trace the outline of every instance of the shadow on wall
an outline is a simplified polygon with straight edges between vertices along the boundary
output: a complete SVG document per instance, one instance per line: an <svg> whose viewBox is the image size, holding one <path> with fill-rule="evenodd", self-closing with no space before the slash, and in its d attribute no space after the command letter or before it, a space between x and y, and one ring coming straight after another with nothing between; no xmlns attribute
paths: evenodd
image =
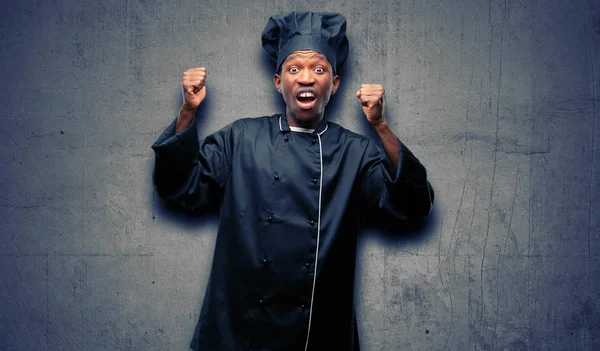
<svg viewBox="0 0 600 351"><path fill-rule="evenodd" d="M386 225L386 221L384 217L377 223L369 223L363 226L360 236L364 238L365 236L372 237L386 246L393 248L398 247L409 246L414 247L424 243L434 235L435 231L435 224L437 221L437 211L435 203L428 217L419 222L410 223L400 226L390 226Z"/></svg>
<svg viewBox="0 0 600 351"><path fill-rule="evenodd" d="M390 226L386 224L390 222L385 218L379 218L376 222L365 225L363 232L367 232L369 236L374 235L376 239L380 240L387 246L402 246L408 244L417 245L425 241L433 235L437 214L435 203L430 214L424 221L412 223L401 226ZM161 199L154 192L156 214L162 218L192 232L199 232L195 229L207 226L217 226L219 218L219 208L218 204L212 207L195 210L187 210L178 205L170 203ZM334 118L328 119L334 122L337 118L336 113L329 114L327 111L338 111L342 109L340 105L344 100L338 97L346 95L346 90L349 84L343 84L343 78L337 94L332 96L326 110L326 115ZM205 99L196 112L198 130L203 132L207 119L200 116L211 116L211 110L210 93ZM273 63L265 52L261 48L260 63L265 79L272 81L275 68ZM366 136L378 141L378 136L366 119L361 118L360 130ZM273 87L273 105L277 111L285 111L285 103ZM338 71L341 77L350 77L352 69L348 62ZM180 109L181 91L177 91L174 99L177 103L176 110ZM356 115L363 115L361 107L357 103L356 108Z"/></svg>
<svg viewBox="0 0 600 351"><path fill-rule="evenodd" d="M262 69L264 79L269 82L273 82L273 77L276 72L275 64L261 47L257 49L261 51L257 54L260 58L260 65ZM275 88L272 84L272 106L274 106L273 113L284 113L286 108L284 101L280 94L278 94Z"/></svg>

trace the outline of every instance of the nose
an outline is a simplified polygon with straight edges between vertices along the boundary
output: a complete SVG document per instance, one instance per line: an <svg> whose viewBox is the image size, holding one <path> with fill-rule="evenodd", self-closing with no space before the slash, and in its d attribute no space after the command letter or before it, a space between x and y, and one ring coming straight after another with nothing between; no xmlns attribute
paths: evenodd
<svg viewBox="0 0 600 351"><path fill-rule="evenodd" d="M298 83L302 85L310 85L314 84L316 80L312 70L302 70L298 76Z"/></svg>

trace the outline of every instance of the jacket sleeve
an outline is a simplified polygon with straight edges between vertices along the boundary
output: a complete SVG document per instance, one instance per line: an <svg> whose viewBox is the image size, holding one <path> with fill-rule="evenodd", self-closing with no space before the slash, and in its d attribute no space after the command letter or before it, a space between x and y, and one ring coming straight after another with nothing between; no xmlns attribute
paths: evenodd
<svg viewBox="0 0 600 351"><path fill-rule="evenodd" d="M362 184L364 204L368 206L367 212L371 212L372 216L379 218L392 218L401 224L407 222L423 219L429 215L434 199L434 192L427 178L427 173L425 168L407 147L400 141L400 148L398 162L398 166L395 170L386 154L371 142L365 154L366 167L362 174Z"/></svg>
<svg viewBox="0 0 600 351"><path fill-rule="evenodd" d="M155 165L153 177L155 188L159 196L165 200L179 204L189 209L214 205L219 201L230 170L232 151L231 125L224 128L208 136L200 142L198 137L195 117L187 128L178 134L174 134L176 122L172 123L160 136L152 146L155 153Z"/></svg>

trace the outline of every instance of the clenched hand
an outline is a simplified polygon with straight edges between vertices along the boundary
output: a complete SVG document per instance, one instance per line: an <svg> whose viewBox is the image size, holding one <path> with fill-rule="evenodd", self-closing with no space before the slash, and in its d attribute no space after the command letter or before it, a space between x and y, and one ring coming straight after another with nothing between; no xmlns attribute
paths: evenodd
<svg viewBox="0 0 600 351"><path fill-rule="evenodd" d="M189 126L193 118L198 107L206 97L206 89L205 82L207 74L206 69L207 68L201 67L185 70L182 75L182 85L183 103L180 110L176 125L175 133L179 133Z"/></svg>
<svg viewBox="0 0 600 351"><path fill-rule="evenodd" d="M187 109L197 109L206 96L206 89L205 82L207 75L206 68L201 67L186 70L182 75L183 107Z"/></svg>
<svg viewBox="0 0 600 351"><path fill-rule="evenodd" d="M376 125L383 121L384 107L384 87L379 84L362 84L360 88L356 93L357 98L360 100L363 111L367 119L372 125Z"/></svg>

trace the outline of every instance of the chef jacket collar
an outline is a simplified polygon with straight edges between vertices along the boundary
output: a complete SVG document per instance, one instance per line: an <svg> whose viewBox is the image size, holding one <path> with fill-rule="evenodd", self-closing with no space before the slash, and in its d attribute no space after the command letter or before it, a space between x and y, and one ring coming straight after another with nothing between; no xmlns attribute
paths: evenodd
<svg viewBox="0 0 600 351"><path fill-rule="evenodd" d="M283 114L279 116L279 125L280 131L286 133L291 131L287 122L287 120ZM323 119L312 134L313 135L322 135L328 128L328 122Z"/></svg>

